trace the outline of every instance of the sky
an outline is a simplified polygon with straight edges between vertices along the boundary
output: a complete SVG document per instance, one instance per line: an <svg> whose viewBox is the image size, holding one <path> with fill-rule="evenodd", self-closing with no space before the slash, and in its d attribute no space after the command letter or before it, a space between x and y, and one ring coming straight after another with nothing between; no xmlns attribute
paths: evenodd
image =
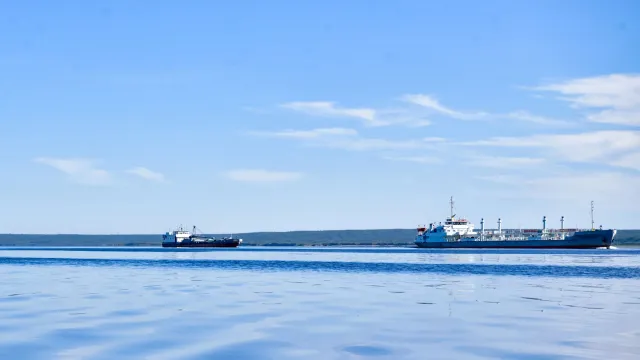
<svg viewBox="0 0 640 360"><path fill-rule="evenodd" d="M87 234L162 233L180 225L195 226L207 233L307 230L405 228L441 221L449 214L449 197L454 196L456 214L492 228L501 217L504 228L541 227L545 215L549 227L558 227L560 216L565 216L567 226L590 227L590 201L594 201L596 226L621 229L640 228L640 5L635 1L550 0L429 2L416 0L288 1L27 1L0 3L0 233L80 233Z"/></svg>

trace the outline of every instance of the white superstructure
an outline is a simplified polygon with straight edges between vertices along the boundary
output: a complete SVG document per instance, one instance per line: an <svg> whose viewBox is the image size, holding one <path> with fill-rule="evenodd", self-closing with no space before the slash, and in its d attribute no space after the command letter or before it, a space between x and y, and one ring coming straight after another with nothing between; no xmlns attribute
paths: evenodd
<svg viewBox="0 0 640 360"><path fill-rule="evenodd" d="M479 235L474 229L474 224L464 218L456 218L456 214L454 214L454 206L453 197L451 197L450 204L451 212L450 217L446 218L444 224L440 223L437 225L434 223L430 223L428 227L424 226L418 227L418 236L422 236L425 242L440 242L457 241L462 238L474 238Z"/></svg>
<svg viewBox="0 0 640 360"><path fill-rule="evenodd" d="M195 225L193 234L181 226L175 230L167 232L163 235L163 243L180 243L185 240L190 239L192 235L195 234Z"/></svg>
<svg viewBox="0 0 640 360"><path fill-rule="evenodd" d="M418 226L417 231L416 242L445 242L468 241L474 241L519 240L523 241L538 240L562 240L580 231L589 231L586 229L564 229L564 215L560 220L560 229L548 229L546 225L546 216L543 216L542 223L542 229L513 229L503 230L501 217L497 222L498 226L497 229L485 230L485 224L484 219L481 219L481 227L480 232L475 231L474 224L464 218L456 218L454 212L454 203L452 196L450 200L451 213L450 217L446 218L444 224L440 223L439 224L431 223L427 226Z"/></svg>

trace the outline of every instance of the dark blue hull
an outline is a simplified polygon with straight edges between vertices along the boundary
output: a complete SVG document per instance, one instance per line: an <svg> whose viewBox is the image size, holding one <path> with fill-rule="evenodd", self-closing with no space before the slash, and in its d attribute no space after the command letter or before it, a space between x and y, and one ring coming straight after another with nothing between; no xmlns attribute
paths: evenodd
<svg viewBox="0 0 640 360"><path fill-rule="evenodd" d="M616 230L597 230L593 231L585 231L577 232L573 235L562 240L497 240L491 241L467 240L444 242L423 242L419 240L415 242L416 246L422 248L525 248L530 249L534 248L545 249L592 249L605 247L609 248L612 244L616 234Z"/></svg>
<svg viewBox="0 0 640 360"><path fill-rule="evenodd" d="M230 247L238 247L241 241L237 239L229 239L227 240L220 240L200 242L189 242L185 241L181 242L163 242L161 247L176 248L201 248Z"/></svg>

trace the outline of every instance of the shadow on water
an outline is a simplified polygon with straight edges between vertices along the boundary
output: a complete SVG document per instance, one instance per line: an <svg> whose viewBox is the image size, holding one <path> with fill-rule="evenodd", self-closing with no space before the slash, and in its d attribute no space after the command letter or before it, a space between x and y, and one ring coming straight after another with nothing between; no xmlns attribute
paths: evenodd
<svg viewBox="0 0 640 360"><path fill-rule="evenodd" d="M598 267L600 266L558 265L502 264L470 264L450 263L442 264L367 262L319 261L263 260L182 260L163 259L157 260L133 259L88 259L13 257L0 257L0 265L29 266L37 265L108 267L159 268L175 268L190 269L212 268L228 270L263 271L298 271L367 273L431 273L463 275L494 275L511 276L608 278L635 279L640 278L640 270L636 267L616 266Z"/></svg>
<svg viewBox="0 0 640 360"><path fill-rule="evenodd" d="M355 355L364 356L377 356L388 355L392 354L392 351L388 349L383 347L371 346L357 345L352 346L348 346L343 348L344 351Z"/></svg>

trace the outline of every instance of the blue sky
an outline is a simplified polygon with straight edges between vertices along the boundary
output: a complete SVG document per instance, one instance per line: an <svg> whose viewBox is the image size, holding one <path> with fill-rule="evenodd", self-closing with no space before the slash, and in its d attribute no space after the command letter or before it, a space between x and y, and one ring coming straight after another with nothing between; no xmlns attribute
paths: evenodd
<svg viewBox="0 0 640 360"><path fill-rule="evenodd" d="M539 227L544 214L555 227L563 214L571 225L589 227L589 201L596 201L596 223L615 228L640 228L640 52L639 3L632 1L353 1L260 1L210 2L129 1L5 2L0 5L0 181L0 232L37 233L160 233L180 224L195 224L205 232L275 231L312 229L405 228L443 219L448 213L448 196L455 196L457 211L478 225L482 216L490 225L502 217L504 227Z"/></svg>

